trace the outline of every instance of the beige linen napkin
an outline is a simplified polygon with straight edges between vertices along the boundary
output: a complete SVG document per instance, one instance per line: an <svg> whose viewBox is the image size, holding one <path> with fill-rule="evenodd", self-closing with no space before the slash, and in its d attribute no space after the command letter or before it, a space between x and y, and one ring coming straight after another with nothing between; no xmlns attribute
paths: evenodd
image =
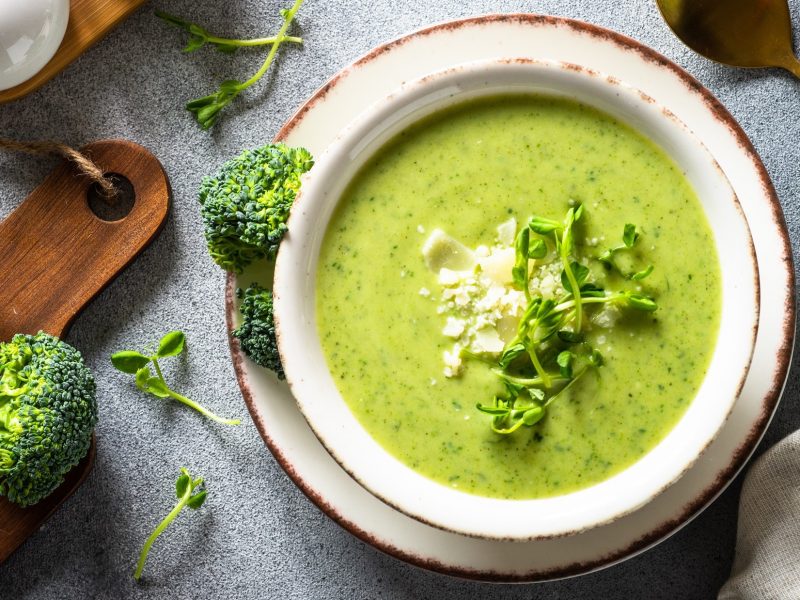
<svg viewBox="0 0 800 600"><path fill-rule="evenodd" d="M736 554L730 578L721 589L718 600L800 600L800 430L784 439L764 454L752 465L743 485L739 510Z"/></svg>

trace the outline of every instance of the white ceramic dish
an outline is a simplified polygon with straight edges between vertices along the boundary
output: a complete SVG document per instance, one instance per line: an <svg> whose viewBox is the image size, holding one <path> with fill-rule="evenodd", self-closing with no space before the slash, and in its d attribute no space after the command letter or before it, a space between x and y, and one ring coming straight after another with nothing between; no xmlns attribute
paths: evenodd
<svg viewBox="0 0 800 600"><path fill-rule="evenodd" d="M611 521L647 503L684 473L716 435L734 403L748 371L758 322L758 275L750 232L735 195L715 161L682 123L642 93L614 80L569 64L520 60L466 63L407 84L369 108L331 144L306 177L288 222L289 232L282 242L276 263L274 285L276 330L286 377L299 406L322 443L346 471L378 497L408 515L442 529L479 537L522 540L568 535ZM719 337L702 386L679 423L657 446L629 468L603 482L566 495L525 501L478 497L424 478L386 452L361 426L334 385L318 335L315 315L317 262L325 231L341 194L359 169L389 140L411 124L439 110L472 98L511 93L533 93L570 98L599 109L630 125L660 145L673 158L696 191L713 230L722 273L722 309Z"/></svg>
<svg viewBox="0 0 800 600"><path fill-rule="evenodd" d="M285 385L247 360L233 341L233 361L247 406L266 444L294 482L330 517L362 540L391 555L421 567L458 576L495 581L543 581L597 570L639 553L678 530L724 490L756 447L777 405L791 359L795 313L792 257L778 201L763 167L746 136L715 98L688 74L657 53L620 34L570 19L527 15L495 15L442 24L416 32L378 48L338 74L307 101L278 134L278 139L306 147L319 157L354 117L404 82L468 61L515 57L559 60L584 66L624 80L666 106L692 130L719 163L739 197L753 233L760 273L762 307L754 357L748 378L726 424L705 453L679 481L642 508L614 522L571 537L525 542L505 542L467 537L427 526L385 505L340 469L311 431ZM270 275L263 267L228 281L226 298L229 328L235 327L239 318L232 291L256 278L263 280Z"/></svg>
<svg viewBox="0 0 800 600"><path fill-rule="evenodd" d="M61 44L69 21L70 0L0 0L0 91L16 86L38 73L51 59Z"/></svg>

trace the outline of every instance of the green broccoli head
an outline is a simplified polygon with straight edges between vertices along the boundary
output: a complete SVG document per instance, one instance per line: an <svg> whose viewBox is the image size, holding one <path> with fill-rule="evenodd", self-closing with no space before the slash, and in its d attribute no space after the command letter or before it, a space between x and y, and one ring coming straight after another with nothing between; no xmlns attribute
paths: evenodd
<svg viewBox="0 0 800 600"><path fill-rule="evenodd" d="M300 176L313 166L313 157L304 148L292 148L280 143L244 151L237 157L226 162L215 177L206 177L202 180L199 197L209 252L213 260L225 270L239 273L252 262L262 258L273 259L286 229L286 221L300 185Z"/></svg>
<svg viewBox="0 0 800 600"><path fill-rule="evenodd" d="M237 288L237 297L242 300L241 306L242 324L231 333L238 339L243 351L256 363L275 372L280 380L285 378L278 350L275 330L272 293L255 282L249 286L245 292Z"/></svg>
<svg viewBox="0 0 800 600"><path fill-rule="evenodd" d="M85 456L90 446L92 431L97 420L96 389L94 378L77 350L53 336L41 332L35 335L17 334L9 343L0 343L0 494L22 507L35 504L56 489L62 482L65 474Z"/></svg>

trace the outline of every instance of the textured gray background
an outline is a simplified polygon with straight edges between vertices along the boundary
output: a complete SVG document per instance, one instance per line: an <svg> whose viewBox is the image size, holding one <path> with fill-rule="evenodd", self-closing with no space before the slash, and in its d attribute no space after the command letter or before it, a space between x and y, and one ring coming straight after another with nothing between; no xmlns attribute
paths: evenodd
<svg viewBox="0 0 800 600"><path fill-rule="evenodd" d="M164 231L148 250L87 308L72 328L67 340L81 349L97 377L100 412L97 464L81 490L0 569L0 598L438 598L712 598L728 574L734 551L738 482L697 519L666 542L636 558L602 572L562 582L516 586L463 582L405 565L356 540L327 518L294 487L264 446L246 412L229 359L223 315L223 273L207 258L195 196L200 177L238 151L268 141L299 104L336 71L377 44L432 22L490 12L538 12L574 17L615 29L644 42L681 64L714 92L740 122L759 151L778 190L794 240L800 223L795 201L800 190L797 141L800 136L800 84L784 72L736 70L716 65L689 52L668 32L651 0L474 1L366 0L347 2L308 0L299 13L305 48L285 48L271 77L236 102L212 134L201 132L182 107L185 100L208 93L225 77L249 74L260 64L262 52L243 52L232 58L205 49L191 56L179 53L182 37L153 18L153 6L194 18L217 33L255 36L276 30L276 10L289 2L246 0L157 0L136 14L44 88L15 104L0 106L0 135L24 139L55 138L76 145L98 138L125 137L145 145L160 158L171 179L175 202ZM235 428L216 427L186 408L137 393L130 378L112 370L107 357L119 348L140 348L173 327L185 330L191 345L190 359L167 367L177 387L223 414L243 416L244 424ZM174 502L173 483L180 465L206 477L211 495L201 511L184 515L158 541L147 565L147 581L136 585L131 575L142 541ZM50 159L0 155L0 218L12 210L55 164ZM798 386L792 380L761 449L800 426ZM800 2L791 0L793 12L800 13Z"/></svg>

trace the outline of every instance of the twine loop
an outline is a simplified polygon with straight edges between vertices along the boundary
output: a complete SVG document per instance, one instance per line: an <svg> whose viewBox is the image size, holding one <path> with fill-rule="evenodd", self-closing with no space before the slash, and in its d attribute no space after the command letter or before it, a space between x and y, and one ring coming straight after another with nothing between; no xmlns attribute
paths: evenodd
<svg viewBox="0 0 800 600"><path fill-rule="evenodd" d="M116 192L112 182L96 164L85 155L65 144L49 140L23 142L6 138L0 138L0 148L15 151L36 155L53 155L61 157L72 163L79 172L98 185L103 196L109 199L115 198Z"/></svg>

